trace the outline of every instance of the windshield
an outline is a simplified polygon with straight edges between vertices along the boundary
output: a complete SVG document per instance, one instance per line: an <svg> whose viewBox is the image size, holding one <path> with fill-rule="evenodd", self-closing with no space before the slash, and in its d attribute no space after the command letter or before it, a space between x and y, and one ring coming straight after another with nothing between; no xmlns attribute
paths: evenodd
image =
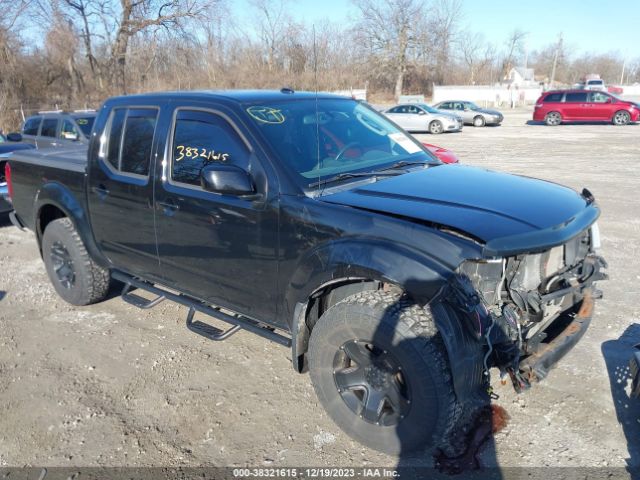
<svg viewBox="0 0 640 480"><path fill-rule="evenodd" d="M419 104L420 107L429 113L435 114L439 114L442 113L438 110L426 104Z"/></svg>
<svg viewBox="0 0 640 480"><path fill-rule="evenodd" d="M296 175L298 182L306 186L336 175L377 170L399 162L438 162L433 156L425 151L423 146L388 121L385 117L359 102L348 99L310 99L294 100L265 104L245 105L245 112L270 146Z"/></svg>
<svg viewBox="0 0 640 480"><path fill-rule="evenodd" d="M5 139L3 135L1 133L0 136L0 143L4 143L5 141Z"/></svg>
<svg viewBox="0 0 640 480"><path fill-rule="evenodd" d="M85 116L81 117L75 117L75 121L82 131L85 136L88 137L90 136L94 121L95 121L95 116Z"/></svg>
<svg viewBox="0 0 640 480"><path fill-rule="evenodd" d="M475 110L479 110L482 108L472 102L467 102L466 104L468 108L475 111Z"/></svg>

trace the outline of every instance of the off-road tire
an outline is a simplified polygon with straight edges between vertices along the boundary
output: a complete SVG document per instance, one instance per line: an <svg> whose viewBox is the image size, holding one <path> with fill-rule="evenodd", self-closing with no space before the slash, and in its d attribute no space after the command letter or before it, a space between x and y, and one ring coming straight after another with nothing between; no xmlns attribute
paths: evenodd
<svg viewBox="0 0 640 480"><path fill-rule="evenodd" d="M544 120L546 125L551 126L557 126L561 124L562 122L562 117L560 113L553 111L555 112L550 112L546 114Z"/></svg>
<svg viewBox="0 0 640 480"><path fill-rule="evenodd" d="M440 134L444 132L444 128L442 123L438 120L433 120L429 125L428 129L431 134Z"/></svg>
<svg viewBox="0 0 640 480"><path fill-rule="evenodd" d="M626 111L622 110L616 112L612 118L612 123L617 126L623 126L629 124L631 120L630 114Z"/></svg>
<svg viewBox="0 0 640 480"><path fill-rule="evenodd" d="M79 306L92 304L103 300L106 296L109 289L110 274L108 270L97 265L89 255L83 243L72 222L69 218L59 218L48 224L44 232L42 242L42 255L49 278L57 293L68 303ZM60 253L66 251L69 261L69 268L72 272L73 280L68 280L69 284L65 286L56 270L54 255L54 249L58 259Z"/></svg>
<svg viewBox="0 0 640 480"><path fill-rule="evenodd" d="M479 115L473 118L473 126L476 127L484 127L486 122L483 116Z"/></svg>
<svg viewBox="0 0 640 480"><path fill-rule="evenodd" d="M368 447L390 454L398 455L421 448L440 447L447 440L463 413L456 399L446 351L442 340L437 330L429 307L421 307L405 296L398 293L378 291L365 291L348 297L325 312L315 326L310 337L309 362L311 380L320 402L335 423L350 436ZM402 374L411 391L409 409L403 419L393 426L376 425L358 416L347 404L339 392L334 373L334 361L342 345L355 339L372 344L387 351L397 358L402 368Z"/></svg>

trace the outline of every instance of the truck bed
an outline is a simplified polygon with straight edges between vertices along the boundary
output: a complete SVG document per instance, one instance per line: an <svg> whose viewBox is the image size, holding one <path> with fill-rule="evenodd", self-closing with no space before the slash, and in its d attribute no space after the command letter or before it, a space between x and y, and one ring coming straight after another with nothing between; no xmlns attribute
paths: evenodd
<svg viewBox="0 0 640 480"><path fill-rule="evenodd" d="M25 150L16 152L10 157L12 183L14 187L13 207L21 221L28 229L35 230L35 217L40 189L44 183L52 182L64 185L81 205L85 203L85 175L87 163L87 146L78 146L68 149Z"/></svg>

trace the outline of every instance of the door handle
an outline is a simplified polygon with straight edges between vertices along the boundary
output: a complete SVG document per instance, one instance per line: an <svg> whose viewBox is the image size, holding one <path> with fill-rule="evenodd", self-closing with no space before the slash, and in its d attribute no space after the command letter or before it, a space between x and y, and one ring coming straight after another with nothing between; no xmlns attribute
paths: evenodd
<svg viewBox="0 0 640 480"><path fill-rule="evenodd" d="M104 199L105 197L109 195L110 192L104 185L100 184L100 185L93 187L92 186L92 191L98 195L100 199Z"/></svg>
<svg viewBox="0 0 640 480"><path fill-rule="evenodd" d="M173 216L178 209L179 211L179 205L172 200L168 200L164 202L158 201L157 204L158 205L163 208L163 213L168 216Z"/></svg>

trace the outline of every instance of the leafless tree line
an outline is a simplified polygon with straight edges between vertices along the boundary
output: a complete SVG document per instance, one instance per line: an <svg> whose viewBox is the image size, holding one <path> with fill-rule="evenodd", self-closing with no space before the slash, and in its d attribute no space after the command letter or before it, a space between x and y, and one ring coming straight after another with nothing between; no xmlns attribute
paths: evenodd
<svg viewBox="0 0 640 480"><path fill-rule="evenodd" d="M95 107L109 95L168 89L281 88L332 90L366 86L380 99L390 100L402 93L430 93L433 84L491 84L501 81L510 69L525 62L543 77L549 77L556 58L555 81L571 84L587 73L598 73L611 83L620 83L623 68L626 82L640 81L640 58L625 63L619 55L610 53L572 55L571 46L551 38L548 47L526 53L526 32L514 29L501 44L490 44L477 29L467 26L459 0L351 0L359 15L349 22L322 21L312 26L290 16L295 5L286 0L250 0L251 24L235 19L226 0L0 0L0 126L15 127L21 119L21 111L57 106L62 108Z"/></svg>

